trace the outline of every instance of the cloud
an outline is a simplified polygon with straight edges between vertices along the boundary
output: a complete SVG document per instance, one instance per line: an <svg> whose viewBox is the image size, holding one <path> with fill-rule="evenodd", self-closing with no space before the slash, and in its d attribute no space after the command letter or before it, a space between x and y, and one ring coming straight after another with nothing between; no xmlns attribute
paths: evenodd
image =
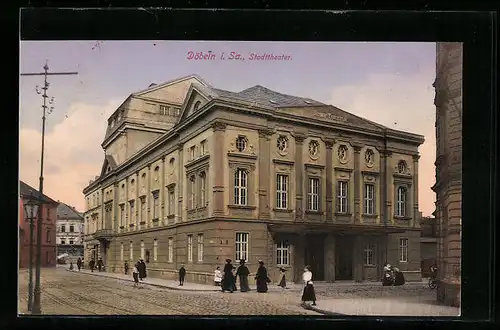
<svg viewBox="0 0 500 330"><path fill-rule="evenodd" d="M332 90L330 103L349 112L394 129L425 135L425 143L418 148L421 155L419 163L419 206L424 215L430 215L434 210L435 193L429 188L435 183L434 163L435 159L435 108L433 104L434 92L432 85L435 75L433 71L429 70L410 75L386 74L369 75L365 81L359 84L343 86Z"/></svg>
<svg viewBox="0 0 500 330"><path fill-rule="evenodd" d="M82 193L83 189L93 177L99 173L105 155L100 145L104 137L107 119L121 102L113 99L104 104L95 104L75 103L70 106L67 118L54 126L50 132L46 132L45 139L44 172L44 193L53 199L62 201L75 207L80 211L84 211L84 197ZM20 179L38 189L39 184L41 145L41 135L39 130L20 127L19 159L20 163ZM49 115L46 120L51 120Z"/></svg>

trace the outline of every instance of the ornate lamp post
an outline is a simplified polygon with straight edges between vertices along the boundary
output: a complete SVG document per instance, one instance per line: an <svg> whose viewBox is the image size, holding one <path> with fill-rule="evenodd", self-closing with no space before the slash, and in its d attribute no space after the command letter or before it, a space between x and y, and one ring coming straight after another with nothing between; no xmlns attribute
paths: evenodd
<svg viewBox="0 0 500 330"><path fill-rule="evenodd" d="M37 215L39 206L31 191L29 197L23 196L24 203L23 201L24 214L25 218L29 221L30 225L29 258L29 274L28 311L32 311L33 301L33 251L34 243L33 245L34 231L34 219Z"/></svg>

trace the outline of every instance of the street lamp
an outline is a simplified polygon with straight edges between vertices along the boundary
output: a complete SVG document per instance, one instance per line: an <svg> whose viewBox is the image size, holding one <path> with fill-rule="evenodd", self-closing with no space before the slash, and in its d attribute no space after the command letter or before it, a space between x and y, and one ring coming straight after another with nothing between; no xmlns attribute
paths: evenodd
<svg viewBox="0 0 500 330"><path fill-rule="evenodd" d="M33 299L33 251L34 243L33 245L34 229L34 219L37 215L39 206L31 191L30 194L26 199L26 196L23 196L23 200L28 200L24 203L23 201L24 214L25 218L29 221L30 225L30 230L29 253L29 274L28 311L32 311Z"/></svg>

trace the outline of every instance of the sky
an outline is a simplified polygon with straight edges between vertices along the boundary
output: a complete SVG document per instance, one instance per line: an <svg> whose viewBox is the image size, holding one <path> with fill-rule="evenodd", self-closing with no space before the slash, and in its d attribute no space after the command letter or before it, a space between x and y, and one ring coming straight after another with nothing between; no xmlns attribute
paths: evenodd
<svg viewBox="0 0 500 330"><path fill-rule="evenodd" d="M419 164L419 207L425 217L434 211L435 195L430 188L435 182L434 166L435 156L435 115L433 82L435 78L435 43L313 42L216 42L190 41L151 41L22 41L20 45L20 73L41 72L47 61L50 72L78 72L78 75L50 76L48 95L54 97L53 110L47 117L46 126L44 166L44 193L53 199L66 203L84 212L84 197L82 190L94 176L99 175L105 154L101 147L109 115L132 93L146 88L152 83L159 83L196 73L213 87L237 92L255 85L261 85L281 93L311 98L334 106L391 128L424 135L426 141L419 149L421 156ZM35 89L43 84L43 76L21 76L20 81L20 179L37 189L40 170L42 99ZM249 61L251 52L258 54L285 55L291 57L286 61ZM225 55L225 60L196 60L187 58L190 51ZM246 60L228 60L230 52L241 55Z"/></svg>

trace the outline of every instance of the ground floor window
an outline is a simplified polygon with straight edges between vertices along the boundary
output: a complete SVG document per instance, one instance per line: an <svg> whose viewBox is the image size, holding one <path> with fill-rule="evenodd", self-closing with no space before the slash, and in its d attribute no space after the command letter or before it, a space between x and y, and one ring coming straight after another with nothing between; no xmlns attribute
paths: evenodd
<svg viewBox="0 0 500 330"><path fill-rule="evenodd" d="M120 258L121 261L125 260L124 259L124 247L123 243L121 243Z"/></svg>
<svg viewBox="0 0 500 330"><path fill-rule="evenodd" d="M285 266L289 265L290 260L289 259L290 251L290 247L288 243L288 241L281 241L277 243L276 248L276 262L277 266Z"/></svg>
<svg viewBox="0 0 500 330"><path fill-rule="evenodd" d="M201 262L203 261L203 255L204 245L203 234L198 234L198 248L197 253L198 257L198 261Z"/></svg>
<svg viewBox="0 0 500 330"><path fill-rule="evenodd" d="M157 261L158 249L158 241L155 239L154 238L153 245L153 260L156 261Z"/></svg>
<svg viewBox="0 0 500 330"><path fill-rule="evenodd" d="M168 238L168 262L171 263L173 262L173 238L169 237L171 238Z"/></svg>
<svg viewBox="0 0 500 330"><path fill-rule="evenodd" d="M133 260L133 242L130 242L129 249L130 249L129 253L131 254L129 256L130 258L131 263Z"/></svg>
<svg viewBox="0 0 500 330"><path fill-rule="evenodd" d="M372 244L368 244L365 246L364 253L364 265L368 266L372 266L375 265L374 262L374 254L375 246Z"/></svg>
<svg viewBox="0 0 500 330"><path fill-rule="evenodd" d="M188 262L192 262L193 260L193 248L192 246L193 242L192 240L193 236L192 235L188 235L187 238L188 258Z"/></svg>
<svg viewBox="0 0 500 330"><path fill-rule="evenodd" d="M399 241L399 261L402 262L408 262L408 239L406 238L401 238Z"/></svg>
<svg viewBox="0 0 500 330"><path fill-rule="evenodd" d="M243 260L248 261L248 238L249 234L248 233L244 233L238 232L240 233L236 233L235 248L235 259L236 261Z"/></svg>

